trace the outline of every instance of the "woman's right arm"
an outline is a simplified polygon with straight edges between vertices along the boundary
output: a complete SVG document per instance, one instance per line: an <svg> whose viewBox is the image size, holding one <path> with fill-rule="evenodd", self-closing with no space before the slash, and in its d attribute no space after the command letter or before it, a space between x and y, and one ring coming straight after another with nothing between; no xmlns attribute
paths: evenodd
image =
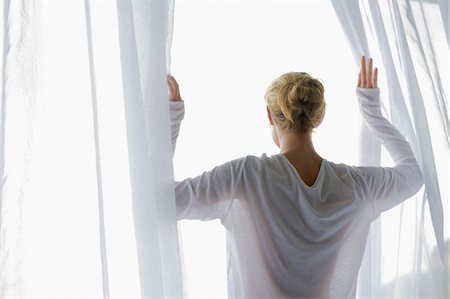
<svg viewBox="0 0 450 299"><path fill-rule="evenodd" d="M226 214L232 200L238 197L241 187L241 180L244 170L244 165L246 157L233 160L213 168L213 169L193 178L187 178L179 182L175 182L175 194L177 213L177 219L187 219L210 220L218 218L223 218ZM184 117L184 103L181 98L178 84L175 78L170 75L167 78L169 93L169 101L172 142L172 149L174 153L181 122Z"/></svg>
<svg viewBox="0 0 450 299"><path fill-rule="evenodd" d="M423 178L422 173L409 144L402 134L382 115L380 105L380 91L377 85L377 68L372 72L372 60L369 61L367 70L364 56L361 63L361 71L356 92L361 112L364 119L373 135L379 138L395 162L395 167L357 167L363 178L366 191L366 195L373 204L374 210L374 218L378 217L380 213L389 209L397 205L417 193L423 184Z"/></svg>
<svg viewBox="0 0 450 299"><path fill-rule="evenodd" d="M177 82L172 75L168 75L167 80L169 96L169 102L170 120L171 130L172 152L172 156L174 155L176 144L177 139L179 134L181 122L183 120L185 111L183 99L182 101L181 97L179 87Z"/></svg>
<svg viewBox="0 0 450 299"><path fill-rule="evenodd" d="M193 178L187 178L179 182L175 182L175 194L178 219L192 219L203 220L222 219L226 214L230 205L232 200L240 198L242 194L242 186L243 174L245 170L246 157L236 159L215 167L213 169Z"/></svg>

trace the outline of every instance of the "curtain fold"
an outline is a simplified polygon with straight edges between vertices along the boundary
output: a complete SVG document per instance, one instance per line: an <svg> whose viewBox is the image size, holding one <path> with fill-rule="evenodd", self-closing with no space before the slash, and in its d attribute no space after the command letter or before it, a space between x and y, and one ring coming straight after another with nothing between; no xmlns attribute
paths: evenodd
<svg viewBox="0 0 450 299"><path fill-rule="evenodd" d="M133 198L133 206L138 252L142 296L146 298L155 293L172 297L182 297L180 288L181 282L180 265L174 197L172 166L172 152L170 140L168 98L166 83L166 44L168 33L168 16L169 2L160 0L158 1L117 1L117 8L119 19L119 33L121 40L122 76L124 83L124 93L127 130ZM147 227L154 227L153 234ZM127 19L131 22L121 22ZM154 200L149 200L150 195Z"/></svg>
<svg viewBox="0 0 450 299"><path fill-rule="evenodd" d="M92 29L92 25L90 9L90 4L88 0L85 0L85 10L86 28L87 42L91 88L92 107L95 150L96 171L97 181L98 202L99 224L100 253L102 272L103 298L110 298L109 291L108 266L107 265L106 238L105 233L104 208L103 190L102 177L101 162L98 117L98 109L95 77L96 79L95 71L93 51Z"/></svg>
<svg viewBox="0 0 450 299"><path fill-rule="evenodd" d="M420 160L425 181L426 196L429 201L429 207L431 211L431 218L438 247L443 259L444 256L443 217L443 212L439 186L438 182L432 143L429 130L429 125L424 104L424 99L421 91L408 42L405 29L397 2L393 1L392 4L395 25L400 54L403 61L404 73L406 77L406 83L414 122L417 136L420 140L419 144L420 148L415 150L422 155ZM443 127L448 141L447 129L448 123L448 117L446 109L441 109L440 114L443 121ZM409 1L403 2L407 10L404 14L406 20L413 19ZM444 101L441 92L439 100L436 87L432 89L434 97L430 98L436 101ZM420 56L425 66L428 66L424 52L420 50ZM421 41L415 29L416 45L421 49ZM425 78L432 81L431 77ZM396 109L395 104L392 109ZM448 105L443 104L444 107ZM411 140L413 138L408 136Z"/></svg>
<svg viewBox="0 0 450 299"><path fill-rule="evenodd" d="M439 0L439 4L444 27L446 34L447 42L450 48L450 41L449 28L450 24L449 17L449 2L446 0Z"/></svg>
<svg viewBox="0 0 450 299"><path fill-rule="evenodd" d="M381 296L380 292L381 286L381 252L379 248L381 237L381 226L380 219L376 219L371 225L359 276L358 283L358 297L364 297ZM353 55L357 68L360 64L361 54L370 57L368 39L364 27L363 19L360 13L359 1L356 0L352 1L332 1L333 6L345 34L351 45ZM381 162L381 142L372 135L367 125L361 120L360 142L359 153L359 163L363 166L379 166Z"/></svg>
<svg viewBox="0 0 450 299"><path fill-rule="evenodd" d="M442 52L436 53L434 48L443 45L436 42L436 36L443 38L446 30L442 27L436 29L436 25L441 25L425 14L422 1L370 1L360 6L361 1L353 1L333 1L333 5L359 64L360 55L368 55L368 50L363 47L369 37L374 41L372 49L379 54L382 61L376 61L377 66L381 64L380 70L385 73L386 82L389 112L391 120L409 140L423 171L425 179L425 188L423 196L419 195L389 212L387 216L383 215L373 223L367 244L365 256L360 272L358 293L360 297L403 296L418 298L425 296L442 296L441 287L443 264L445 253L443 224L444 216L440 190L433 145L437 140L431 141L430 124L427 114L431 112L425 108L425 102L434 103L436 120L440 120L440 129L444 134L438 134L448 150L448 105L441 77L444 73L439 71L439 65L445 58ZM397 258L396 273L390 275L391 281L388 283L382 280L388 271L381 268L388 254L387 249L380 246L390 233L380 228L383 222L391 224L390 228L397 233L397 243L390 245L398 247L397 253L390 253ZM404 248L406 231L403 224L412 221L407 217L412 217L415 228L412 245L414 249ZM409 258L410 265L409 274L401 276L403 259L410 254L414 255ZM362 151L361 162L371 157L367 152ZM435 15L438 8L434 6L427 9ZM362 21L362 9L365 13L366 25ZM435 28L431 38L428 28ZM437 257L431 253L434 245ZM434 233L434 238L429 238L430 233ZM397 221L392 220L392 216L397 217ZM416 6L413 13L412 4Z"/></svg>
<svg viewBox="0 0 450 299"><path fill-rule="evenodd" d="M65 298L156 297L183 297L173 185L172 161L166 76L168 69L173 17L173 1L156 0L108 1L83 0L71 1L5 1L1 5L1 39L2 43L0 155L1 194L0 201L0 298L20 297Z"/></svg>

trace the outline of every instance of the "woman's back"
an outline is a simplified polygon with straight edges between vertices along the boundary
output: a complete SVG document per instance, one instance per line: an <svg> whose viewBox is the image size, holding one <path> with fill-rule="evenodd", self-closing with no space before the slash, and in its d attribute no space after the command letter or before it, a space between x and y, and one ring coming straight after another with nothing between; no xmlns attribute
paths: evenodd
<svg viewBox="0 0 450 299"><path fill-rule="evenodd" d="M260 157L249 156L228 162L198 176L176 183L175 190L178 218L207 220L219 218L227 229L228 274L229 296L253 298L276 297L354 297L358 273L370 224L382 212L400 203L417 192L423 183L420 169L408 144L397 130L380 114L371 115L370 106L365 120L382 140L394 159L396 167L355 167L322 160L318 175L313 185L309 186L303 182L296 169L282 153L268 157L264 154ZM379 90L368 90L358 89L358 95L361 101L370 101L379 94ZM178 111L172 107L173 116Z"/></svg>
<svg viewBox="0 0 450 299"><path fill-rule="evenodd" d="M321 158L314 150L311 139L312 129L321 123L324 114L323 87L318 81L303 73L289 73L282 76L271 85L267 91L268 117L273 126L272 137L281 150L280 154L269 156L264 154L260 157L248 156L228 162L198 176L174 183L178 218L207 220L219 218L227 229L228 279L230 297L263 298L285 297L306 298L316 297L351 298L355 296L357 277L370 224L382 212L389 209L415 194L423 184L422 174L409 144L401 134L381 113L375 70L375 84L367 84L365 76L361 75L357 90L361 113L373 134L379 137L394 161L395 167L357 167L333 163ZM171 102L172 138L174 148L184 110L183 102ZM368 72L372 73L371 61Z"/></svg>
<svg viewBox="0 0 450 299"><path fill-rule="evenodd" d="M236 198L232 200L220 220L227 229L229 297L308 297L346 297L354 293L353 284L356 278L358 267L351 267L350 262L358 265L362 255L368 228L373 216L373 210L369 202L364 200L358 169L342 164L338 165L323 159L316 182L310 187L303 182L295 168L282 153L269 157L263 154L260 158L251 156L246 157L240 164L242 168L242 185L237 188ZM332 289L334 284L339 284L339 288ZM349 261L345 262L344 257L348 257ZM339 263L335 264L339 255Z"/></svg>

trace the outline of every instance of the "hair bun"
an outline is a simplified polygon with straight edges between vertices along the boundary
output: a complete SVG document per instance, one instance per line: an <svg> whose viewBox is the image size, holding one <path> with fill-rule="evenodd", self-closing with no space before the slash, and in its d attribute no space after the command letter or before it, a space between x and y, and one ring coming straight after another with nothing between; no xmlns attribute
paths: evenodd
<svg viewBox="0 0 450 299"><path fill-rule="evenodd" d="M315 119L323 115L325 106L324 99L324 89L322 84L319 80L312 78L309 74L302 72L291 72L283 75L272 82L266 92L266 98L270 108L278 119L288 128L294 128L302 133L313 128L313 124Z"/></svg>
<svg viewBox="0 0 450 299"><path fill-rule="evenodd" d="M293 84L291 91L288 97L290 101L297 101L306 102L314 100L321 96L320 95L318 86L319 87L312 78L306 78L303 80L299 80Z"/></svg>

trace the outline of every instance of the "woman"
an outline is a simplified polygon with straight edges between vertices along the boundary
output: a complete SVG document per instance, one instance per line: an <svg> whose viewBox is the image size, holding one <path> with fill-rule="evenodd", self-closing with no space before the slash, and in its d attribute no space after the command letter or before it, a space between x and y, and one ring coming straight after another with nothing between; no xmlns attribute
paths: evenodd
<svg viewBox="0 0 450 299"><path fill-rule="evenodd" d="M422 174L408 143L395 127L381 114L377 76L378 70L372 68L372 58L367 65L363 56L356 90L361 112L372 133L380 139L395 162L395 167L357 167L334 163L323 158L315 151L311 138L312 130L322 122L325 110L324 89L321 83L305 73L287 73L274 80L267 89L265 97L267 105L268 120L272 126L272 136L281 153L270 156L264 154L260 157L248 156L228 162L198 176L176 183L175 189L178 218L207 220L219 218L227 230L228 274L228 293L230 297L261 298L354 298L358 273L370 224L382 212L389 209L415 194L423 184ZM184 108L175 79L169 75L168 80L174 147L184 112Z"/></svg>

